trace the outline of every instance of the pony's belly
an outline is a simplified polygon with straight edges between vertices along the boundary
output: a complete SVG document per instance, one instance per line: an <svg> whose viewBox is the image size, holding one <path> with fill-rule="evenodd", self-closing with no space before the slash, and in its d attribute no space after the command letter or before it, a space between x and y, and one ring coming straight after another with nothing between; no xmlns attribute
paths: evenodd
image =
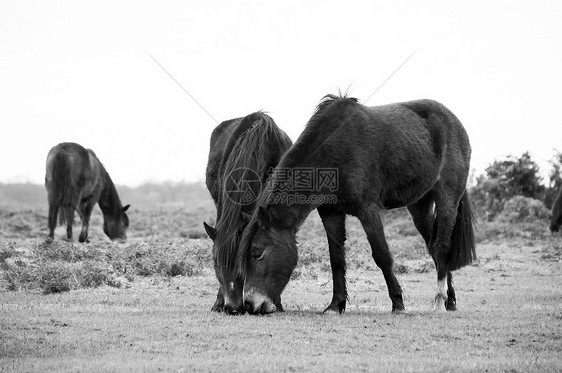
<svg viewBox="0 0 562 373"><path fill-rule="evenodd" d="M435 183L430 181L422 182L417 181L407 184L404 186L398 186L387 191L381 198L382 205L386 209L391 209L408 206L417 201L429 192Z"/></svg>

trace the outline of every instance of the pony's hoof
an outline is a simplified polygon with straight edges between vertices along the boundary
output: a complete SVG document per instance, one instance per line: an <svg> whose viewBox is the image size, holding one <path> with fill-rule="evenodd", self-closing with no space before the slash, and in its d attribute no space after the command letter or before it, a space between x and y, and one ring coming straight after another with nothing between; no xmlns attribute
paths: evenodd
<svg viewBox="0 0 562 373"><path fill-rule="evenodd" d="M392 309L391 313L394 314L402 314L406 312L404 306L400 307L396 307Z"/></svg>
<svg viewBox="0 0 562 373"><path fill-rule="evenodd" d="M346 304L345 302L337 303L332 302L322 313L323 314L342 314L344 313L346 308Z"/></svg>
<svg viewBox="0 0 562 373"><path fill-rule="evenodd" d="M446 302L445 307L447 311L457 311L457 309L456 302L450 300Z"/></svg>

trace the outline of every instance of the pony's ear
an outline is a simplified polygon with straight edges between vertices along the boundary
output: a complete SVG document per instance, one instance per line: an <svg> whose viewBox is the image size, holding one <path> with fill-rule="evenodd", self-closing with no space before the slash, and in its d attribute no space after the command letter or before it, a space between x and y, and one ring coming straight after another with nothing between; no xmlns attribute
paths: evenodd
<svg viewBox="0 0 562 373"><path fill-rule="evenodd" d="M270 218L270 216L267 210L262 206L260 206L258 212L258 220L259 226L260 228L265 230L270 228L271 223Z"/></svg>
<svg viewBox="0 0 562 373"><path fill-rule="evenodd" d="M247 213L242 211L241 214L242 220L246 222L250 221L251 217L251 215Z"/></svg>
<svg viewBox="0 0 562 373"><path fill-rule="evenodd" d="M126 212L130 207L130 204L127 205L122 208L122 212Z"/></svg>
<svg viewBox="0 0 562 373"><path fill-rule="evenodd" d="M211 240L215 240L217 234L217 230L214 228L210 226L205 222L203 222L204 227L207 234Z"/></svg>

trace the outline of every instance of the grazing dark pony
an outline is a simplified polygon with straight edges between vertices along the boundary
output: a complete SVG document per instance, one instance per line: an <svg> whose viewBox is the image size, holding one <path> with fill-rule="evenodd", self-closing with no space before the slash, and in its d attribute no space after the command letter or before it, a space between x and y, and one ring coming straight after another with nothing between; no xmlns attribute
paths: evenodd
<svg viewBox="0 0 562 373"><path fill-rule="evenodd" d="M234 267L240 236L247 222L247 217L253 212L256 200L268 176L268 172L276 166L281 156L292 144L290 139L275 123L271 117L262 112L256 112L244 117L223 122L215 128L211 136L209 157L206 173L206 183L217 209L216 228L203 223L207 233L213 241L213 257L216 275L220 285L215 303L211 310L232 314L245 312L242 299L242 280L236 276Z"/></svg>
<svg viewBox="0 0 562 373"><path fill-rule="evenodd" d="M88 238L88 230L90 217L95 204L99 203L104 219L103 230L110 239L126 240L126 231L129 225L129 220L126 213L130 205L123 207L115 187L109 175L93 151L85 148L75 143L61 143L52 148L48 154L46 164L45 186L47 190L49 210L48 217L48 238L52 241L57 221L57 215L60 209L60 223L67 225L67 238L71 240L73 235L72 228L74 220L74 210L78 211L82 224L79 242L86 242Z"/></svg>
<svg viewBox="0 0 562 373"><path fill-rule="evenodd" d="M562 188L561 188L557 197L553 205L551 215L550 231L553 233L558 232L560 227L562 224Z"/></svg>
<svg viewBox="0 0 562 373"><path fill-rule="evenodd" d="M467 134L457 117L442 104L431 100L421 100L366 108L353 98L328 95L321 102L296 143L287 151L274 171L242 236L237 258L237 270L244 279L244 301L247 312L264 314L281 310L281 295L297 263L296 232L313 208L317 208L327 234L333 280L333 298L326 311L344 312L346 307L345 214L357 216L366 233L375 263L382 270L388 289L393 312L404 311L402 290L393 272L393 260L385 239L380 211L406 206L435 263L437 272L437 292L434 305L438 309L456 310L456 301L451 272L471 263L476 256L473 232L473 218L466 188L471 150ZM313 170L312 183L303 183L301 175L304 170ZM286 178L292 172L293 179Z"/></svg>

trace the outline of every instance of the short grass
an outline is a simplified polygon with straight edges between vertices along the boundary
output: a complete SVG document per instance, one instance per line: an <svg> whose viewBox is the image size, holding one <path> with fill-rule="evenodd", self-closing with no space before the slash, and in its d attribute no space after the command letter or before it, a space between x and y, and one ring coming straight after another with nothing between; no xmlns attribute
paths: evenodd
<svg viewBox="0 0 562 373"><path fill-rule="evenodd" d="M44 243L46 216L44 209L3 210L0 228L0 371L179 371L415 371L497 371L501 372L560 371L562 367L562 236L551 237L543 221L520 223L483 223L478 230L478 262L455 273L459 311L451 313L433 313L431 309L436 284L434 266L406 214L399 211L385 216L385 230L396 261L396 270L403 289L407 313L392 316L391 305L381 273L372 260L365 237L357 220L349 218L347 247L349 304L345 315L321 315L331 298L332 286L325 235L317 215L313 213L299 233L299 264L282 298L286 312L265 316L229 316L208 312L215 299L217 284L212 270L209 239L204 238L201 221L212 218L212 210L173 207L138 210L131 213L132 225L127 243L111 243L101 233L101 216L94 216L90 244L62 241L63 230L57 230L57 240L49 246Z"/></svg>

